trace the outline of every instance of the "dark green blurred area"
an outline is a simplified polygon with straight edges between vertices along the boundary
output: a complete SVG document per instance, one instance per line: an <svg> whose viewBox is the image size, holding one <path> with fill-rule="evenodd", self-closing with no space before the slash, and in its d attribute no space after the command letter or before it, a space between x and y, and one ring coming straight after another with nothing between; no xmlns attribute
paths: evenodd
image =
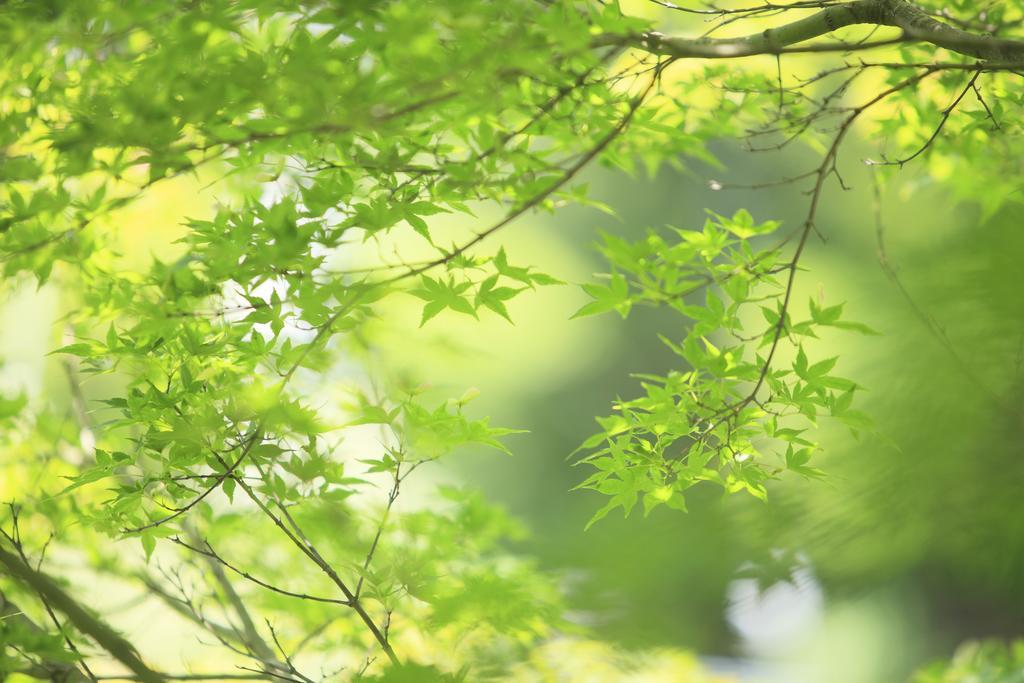
<svg viewBox="0 0 1024 683"><path fill-rule="evenodd" d="M539 557L544 567L566 572L574 603L600 634L633 646L676 645L707 653L737 653L738 643L726 620L727 588L742 566L776 556L808 558L829 603L866 609L896 638L861 656L876 659L877 680L903 680L918 663L950 654L957 643L970 638L1024 633L1024 466L1022 462L1024 367L1024 233L1019 229L1024 212L1015 204L982 223L977 208L953 200L939 184L906 195L907 185L921 182L920 170L906 169L887 186L882 209L887 255L915 304L910 304L880 266L871 177L852 144L842 163L851 192L829 191L821 224L827 243L815 243L801 275L797 302L824 293L828 304L846 300L849 316L884 332L878 337L835 336L817 346L820 356L840 355L842 373L868 388L857 400L876 420L878 433L859 437L825 423L817 436L826 450L816 464L829 474L822 482L785 477L770 487L769 504L722 495L710 487L690 493L688 515L660 509L645 520L639 511L626 520L615 514L583 533L584 523L603 501L592 493L568 492L583 476L566 458L594 430L593 416L606 414L616 396L633 397L640 386L630 373L666 372L676 360L655 335L678 333L682 321L669 311L637 310L625 322L609 314L603 321L610 339L600 359L570 381L552 386L540 378L527 395L511 401L498 386L485 386L485 410L499 423L527 427L531 433L512 441L515 459L464 459L467 477L529 524L534 536L520 550ZM663 172L654 181L599 174L593 178L596 195L619 211L622 223L585 211L563 212L548 220L545 228L574 245L593 243L597 225L636 239L647 226L699 227L706 208L725 214L747 207L758 220L781 219L790 228L803 221L806 199L797 186L760 191L711 192L709 177L745 184L790 175L816 163L808 153L771 158L728 148L717 150L731 172L699 168L689 175ZM786 565L762 567L766 583L786 574ZM590 251L594 271L604 270L597 253Z"/></svg>

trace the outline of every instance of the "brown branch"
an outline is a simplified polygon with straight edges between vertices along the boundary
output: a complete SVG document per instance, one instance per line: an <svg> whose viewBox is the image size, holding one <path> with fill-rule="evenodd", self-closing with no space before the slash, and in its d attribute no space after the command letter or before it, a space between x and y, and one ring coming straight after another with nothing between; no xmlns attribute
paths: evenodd
<svg viewBox="0 0 1024 683"><path fill-rule="evenodd" d="M217 565L226 568L253 583L273 592L290 597L309 601L351 606L348 601L295 592L280 588L260 579L241 569L224 559L220 554L216 553L207 541L202 541L206 549L201 548L186 542L177 537L169 537L170 541L195 553L206 558Z"/></svg>
<svg viewBox="0 0 1024 683"><path fill-rule="evenodd" d="M975 71L968 83L950 105L943 110L938 124L926 142L918 149L907 157L896 160L884 160L880 162L871 162L871 165L896 166L902 167L917 158L931 147L939 137L950 117L966 95L973 90L982 71Z"/></svg>
<svg viewBox="0 0 1024 683"><path fill-rule="evenodd" d="M840 126L817 171L817 178L813 189L807 216L799 233L796 249L786 267L788 274L777 320L774 324L769 349L752 389L741 398L727 405L708 418L709 426L699 440L705 440L719 426L733 420L745 407L758 400L757 396L770 374L772 363L788 327L787 323L788 313L794 289L799 263L811 235L816 229L816 220L826 180L836 172L836 160L843 141L854 123L863 113L892 95L916 84L937 71L930 70L915 75L883 91L865 103L852 109Z"/></svg>
<svg viewBox="0 0 1024 683"><path fill-rule="evenodd" d="M725 59L767 54L775 55L797 52L843 51L860 50L887 44L916 42L923 43L981 59L1001 61L1024 61L1024 41L1004 39L974 34L941 22L905 0L855 0L834 4L818 3L820 11L808 17L754 34L736 38L705 38L691 39L666 36L657 32L622 35L611 34L600 36L593 43L595 47L608 45L629 46L656 54L680 58ZM841 28L859 24L892 27L902 30L899 37L875 43L845 43L801 46L806 41L830 34ZM814 4L807 3L803 8L814 8Z"/></svg>
<svg viewBox="0 0 1024 683"><path fill-rule="evenodd" d="M225 467L225 471L217 475L215 481L199 494L185 505L178 508L170 508L172 513L143 525L121 529L123 534L134 534L163 525L183 515L192 509L221 486L225 480L232 476L258 442L262 442L262 431L258 427L245 443L238 457Z"/></svg>
<svg viewBox="0 0 1024 683"><path fill-rule="evenodd" d="M643 91L632 100L626 113L618 123L576 162L568 168L550 185L514 208L503 218L468 241L442 256L427 263L385 280L385 284L397 282L426 272L449 262L543 203L548 198L567 184L626 130L640 107L657 83L661 72L673 60L669 60L660 65Z"/></svg>
<svg viewBox="0 0 1024 683"><path fill-rule="evenodd" d="M236 483L257 506L285 535L308 558L339 588L351 607L365 624L393 664L400 664L399 660L388 640L353 592L344 581L308 540L298 535L284 523L281 517L274 513L245 480L235 478ZM226 467L227 463L217 454L222 465Z"/></svg>

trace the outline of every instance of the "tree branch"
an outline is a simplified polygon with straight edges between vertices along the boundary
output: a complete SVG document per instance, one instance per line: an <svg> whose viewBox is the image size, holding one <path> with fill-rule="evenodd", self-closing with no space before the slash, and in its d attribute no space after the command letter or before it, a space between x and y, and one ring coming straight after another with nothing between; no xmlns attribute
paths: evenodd
<svg viewBox="0 0 1024 683"><path fill-rule="evenodd" d="M105 623L90 613L62 589L55 581L45 574L36 570L15 554L0 547L0 563L12 577L25 585L63 614L83 633L91 638L114 658L124 665L145 683L161 683L164 679L143 662L132 645Z"/></svg>
<svg viewBox="0 0 1024 683"><path fill-rule="evenodd" d="M26 672L37 678L53 678L53 680L62 680L68 683L88 683L91 679L75 666L62 662L43 661L40 665L33 666L32 670ZM21 626L24 630L37 634L42 634L47 632L27 616L23 612L17 605L9 600L4 593L0 590L0 620L8 620ZM59 673L60 679L56 678Z"/></svg>
<svg viewBox="0 0 1024 683"><path fill-rule="evenodd" d="M808 17L755 34L736 38L704 38L692 39L665 36L655 31L624 36L618 35L601 36L594 43L595 47L613 45L634 47L656 54L680 58L722 59L765 54L781 54L794 51L852 50L899 42L922 42L979 59L1016 62L1024 60L1024 42L979 35L954 27L939 21L906 0L855 0L846 3L831 5ZM840 28L862 24L900 28L903 32L901 37L882 42L855 44L845 43L794 47L803 42L833 33Z"/></svg>

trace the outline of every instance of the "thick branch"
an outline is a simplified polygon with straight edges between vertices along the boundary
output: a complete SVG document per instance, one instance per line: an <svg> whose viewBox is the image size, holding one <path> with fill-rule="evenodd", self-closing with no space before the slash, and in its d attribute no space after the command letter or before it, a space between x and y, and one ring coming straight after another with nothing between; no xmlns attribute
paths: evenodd
<svg viewBox="0 0 1024 683"><path fill-rule="evenodd" d="M891 24L902 28L909 39L930 43L948 50L983 60L1016 62L1024 60L1024 41L998 38L990 36L979 35L953 27L937 20L906 0L876 0L884 5L888 5L891 18Z"/></svg>
<svg viewBox="0 0 1024 683"><path fill-rule="evenodd" d="M162 683L163 678L148 667L141 659L132 645L105 623L90 613L71 597L55 582L45 574L36 570L16 555L0 547L0 563L7 573L33 591L68 618L78 630L90 637L113 657L136 675L140 681L147 683Z"/></svg>
<svg viewBox="0 0 1024 683"><path fill-rule="evenodd" d="M64 662L43 662L42 666L25 672L37 678L50 678L65 681L65 683L87 683L90 679L75 667ZM42 634L46 631L25 615L17 605L9 600L1 590L0 593L0 620L10 620L29 632L36 634Z"/></svg>
<svg viewBox="0 0 1024 683"><path fill-rule="evenodd" d="M841 28L853 25L891 26L903 30L902 42L923 42L979 59L1001 61L1024 61L1024 42L974 34L940 22L906 0L854 0L843 4L831 5L808 17L752 35L736 38L710 38L690 39L665 36L654 31L632 36L605 36L598 40L599 45L630 45L655 54L677 57L720 59L823 48L850 50L872 46L877 43L794 47L811 39L828 35Z"/></svg>

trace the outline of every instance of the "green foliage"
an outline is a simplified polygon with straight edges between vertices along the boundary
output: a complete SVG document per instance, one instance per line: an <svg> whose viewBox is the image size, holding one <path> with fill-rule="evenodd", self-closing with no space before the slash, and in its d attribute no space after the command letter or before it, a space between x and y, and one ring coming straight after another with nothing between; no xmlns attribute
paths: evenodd
<svg viewBox="0 0 1024 683"><path fill-rule="evenodd" d="M994 641L965 644L961 647L951 661L937 663L918 672L914 678L914 683L1014 683L1024 680L1024 644L1016 643L1008 645Z"/></svg>
<svg viewBox="0 0 1024 683"><path fill-rule="evenodd" d="M776 232L778 223L756 224L749 213L742 210L731 218L711 216L700 231L673 229L667 235L651 230L643 240L632 243L607 235L600 249L611 265L608 284L583 287L594 300L576 314L589 315L615 310L625 317L633 305L665 306L682 316L687 329L681 339L661 338L687 368L664 376L640 375L645 396L616 402L614 415L597 419L603 430L582 444L588 453L579 461L597 470L579 486L608 495L611 499L592 517L591 524L620 506L627 515L641 501L646 514L659 505L686 510L684 491L702 481L714 482L728 492L745 492L763 500L768 493L764 483L786 469L811 478L823 473L808 464L817 446L807 435L822 415L835 418L857 431L868 423L867 415L851 407L858 385L833 373L836 357L810 362L803 346L825 326L870 331L868 327L842 319L842 304L825 307L811 299L808 319L797 319L789 306L789 289L780 274L792 271L794 265L782 263L779 247L757 248L752 242ZM785 342L796 352L789 365L771 366Z"/></svg>
<svg viewBox="0 0 1024 683"><path fill-rule="evenodd" d="M988 172L957 174L950 184L990 216L1015 198L1020 157L1013 147L1023 96L1009 85L1017 67L975 63L954 49L931 65L941 42L923 40L893 48L895 63L840 63L796 83L777 70L693 63L615 2L220 0L161 3L113 0L54 0L0 5L0 261L6 283L56 291L61 317L46 351L72 382L67 401L5 389L0 396L0 437L13 455L0 467L0 493L14 498L0 540L42 570L50 538L94 576L133 586L269 678L309 681L288 653L302 650L365 680L494 680L526 665L559 634L572 632L559 580L509 549L524 529L479 495L456 487L416 484L418 504L396 504L414 474L456 453L509 452L513 433L466 407L476 393L427 387L375 365L378 336L407 301L417 299L419 326L443 326L455 315L513 320L511 301L562 281L492 243L498 233L528 213L575 205L614 214L614 208L589 196L585 173L594 165L633 174L718 162L707 148L734 136L779 149L800 138L823 159L819 167L792 180L811 180L809 217L785 238L778 222L714 214L698 229L664 228L632 240L607 234L599 248L610 266L575 317L659 306L678 316L661 339L677 358L678 370L640 376L641 396L617 400L578 460L592 471L578 486L606 496L591 524L616 509L687 509L686 492L701 481L765 500L769 481L787 472L818 479L816 426L825 417L862 432L870 421L854 403L861 389L816 342L831 328L872 334L872 328L845 318L843 304L811 298L805 311L793 292L806 245L819 230L818 208L844 138L857 120L875 115L874 132L891 143L881 165L899 167L921 155L938 168L986 163L994 145L1001 153ZM25 622L6 613L0 623L0 672L66 673L83 638L32 596ZM176 207L172 229L149 201L166 191L174 202L210 190L193 206ZM882 73L869 97L840 107L854 77ZM960 26L988 35L994 28L972 24L970 3L959 0ZM1019 23L1019 7L997 7L985 22ZM714 57L727 57L773 33L760 30ZM978 88L981 76L1000 95L991 105ZM970 88L978 104L951 117ZM744 21L778 7L733 10ZM682 48L711 50L715 40L694 40Z"/></svg>
<svg viewBox="0 0 1024 683"><path fill-rule="evenodd" d="M66 665L72 665L81 658L68 650L64 639L58 634L45 632L24 621L18 619L12 614L5 614L0 623L0 643L5 646L0 652L0 673L6 677L22 670L25 659L37 658ZM12 649L16 646L17 650Z"/></svg>

